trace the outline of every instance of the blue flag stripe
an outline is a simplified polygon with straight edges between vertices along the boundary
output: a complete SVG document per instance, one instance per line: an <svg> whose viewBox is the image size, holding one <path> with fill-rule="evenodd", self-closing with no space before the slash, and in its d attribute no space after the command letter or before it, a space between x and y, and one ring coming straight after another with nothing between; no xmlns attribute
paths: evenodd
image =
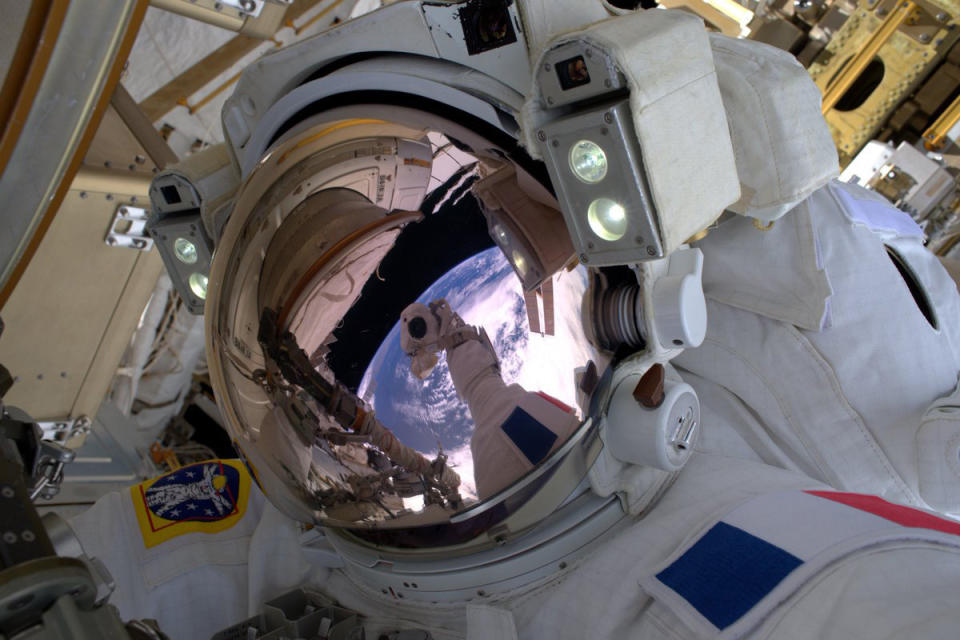
<svg viewBox="0 0 960 640"><path fill-rule="evenodd" d="M702 615L719 629L723 630L738 620L759 602L802 562L799 558L736 527L719 521L679 558L656 576L658 580L682 597Z"/></svg>

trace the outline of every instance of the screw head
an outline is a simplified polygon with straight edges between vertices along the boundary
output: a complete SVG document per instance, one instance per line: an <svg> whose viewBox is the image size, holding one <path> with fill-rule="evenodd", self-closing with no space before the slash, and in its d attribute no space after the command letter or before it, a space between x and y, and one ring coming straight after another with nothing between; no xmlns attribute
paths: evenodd
<svg viewBox="0 0 960 640"><path fill-rule="evenodd" d="M603 118L604 122L608 124L612 124L614 120L613 116L611 113L607 112L608 113L604 113Z"/></svg>
<svg viewBox="0 0 960 640"><path fill-rule="evenodd" d="M927 43L931 41L931 36L928 34L924 33L919 36L919 40L924 43Z"/></svg>
<svg viewBox="0 0 960 640"><path fill-rule="evenodd" d="M589 258L588 257L585 253L581 253L579 257L580 262L585 264L589 262Z"/></svg>
<svg viewBox="0 0 960 640"><path fill-rule="evenodd" d="M17 542L18 538L16 534L12 531L8 531L3 533L2 538L3 542L9 544L13 544Z"/></svg>
<svg viewBox="0 0 960 640"><path fill-rule="evenodd" d="M940 12L936 14L936 19L941 22L945 22L948 18L947 14L944 12Z"/></svg>
<svg viewBox="0 0 960 640"><path fill-rule="evenodd" d="M15 492L13 488L9 486L3 486L0 490L0 496L7 498L15 498Z"/></svg>
<svg viewBox="0 0 960 640"><path fill-rule="evenodd" d="M656 255L656 251L655 247L651 246L647 246L647 247L646 251L649 256L654 256Z"/></svg>
<svg viewBox="0 0 960 640"><path fill-rule="evenodd" d="M542 142L546 140L546 134L543 130L539 130L537 133L537 138Z"/></svg>
<svg viewBox="0 0 960 640"><path fill-rule="evenodd" d="M31 530L26 530L21 533L21 538L26 542L33 542L36 538L35 534Z"/></svg>

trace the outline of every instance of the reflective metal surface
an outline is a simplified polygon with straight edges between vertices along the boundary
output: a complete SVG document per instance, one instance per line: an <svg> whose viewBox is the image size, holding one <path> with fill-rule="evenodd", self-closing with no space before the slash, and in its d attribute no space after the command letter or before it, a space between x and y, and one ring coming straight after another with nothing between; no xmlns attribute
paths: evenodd
<svg viewBox="0 0 960 640"><path fill-rule="evenodd" d="M349 321L352 335L363 334L368 317L350 312L353 307L377 310L376 301L361 299L365 284L381 277L378 271L386 259L396 259L398 237L427 222L417 210L439 168L429 161L439 145L426 146L428 161L421 155L429 132L438 141L437 129L419 128L413 115L401 125L371 119L324 121L300 127L269 152L245 182L216 251L211 271L206 312L208 353L212 381L228 426L260 485L273 502L293 517L331 526L394 529L449 523L454 513L473 513L477 505L470 441L474 422L456 392L443 359L426 380L416 379L399 344L398 325L382 336L370 330L379 343L356 389L346 388L328 359L339 333ZM585 414L576 386L576 373L592 361L603 371L608 359L590 345L583 330L580 311L589 280L583 267L554 275L552 297L525 294L512 268L499 250L493 247L446 268L440 278L422 283L393 280L414 302L445 298L468 323L483 327L493 342L505 381L549 394ZM442 120L444 133L475 150L483 163L503 164L492 143ZM424 246L400 255L405 260L440 260L434 247ZM541 464L547 467L581 451L563 448ZM531 313L540 327L552 326L553 336L529 331ZM463 530L479 532L484 527L467 522ZM443 241L458 243L456 233Z"/></svg>

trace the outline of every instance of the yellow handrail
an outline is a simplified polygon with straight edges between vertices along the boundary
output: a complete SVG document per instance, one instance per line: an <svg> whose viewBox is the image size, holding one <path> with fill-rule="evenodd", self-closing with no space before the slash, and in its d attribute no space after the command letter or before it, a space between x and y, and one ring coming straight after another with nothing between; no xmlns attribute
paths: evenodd
<svg viewBox="0 0 960 640"><path fill-rule="evenodd" d="M925 132L923 136L926 145L928 149L935 150L941 149L945 146L947 135L952 128L960 121L960 96L958 96L937 119Z"/></svg>
<svg viewBox="0 0 960 640"><path fill-rule="evenodd" d="M871 34L867 41L834 79L826 87L822 102L822 112L825 114L834 107L839 100L867 67L882 47L915 10L917 6L912 0L908 0L899 4L885 17L877 30Z"/></svg>

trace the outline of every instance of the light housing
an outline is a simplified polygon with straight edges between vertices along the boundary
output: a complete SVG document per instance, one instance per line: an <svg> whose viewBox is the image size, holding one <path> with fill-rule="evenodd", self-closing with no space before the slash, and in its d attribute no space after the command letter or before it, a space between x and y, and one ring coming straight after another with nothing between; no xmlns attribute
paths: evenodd
<svg viewBox="0 0 960 640"><path fill-rule="evenodd" d="M645 175L642 157L633 127L629 105L626 97L613 102L594 105L553 121L543 126L542 152L565 219L581 261L592 266L613 265L658 258L664 255L657 213ZM586 156L592 152L583 142L593 143L603 154L603 170L591 173L592 165L580 172L573 161L574 150L581 148ZM591 181L583 178L582 172L590 177L603 176Z"/></svg>
<svg viewBox="0 0 960 640"><path fill-rule="evenodd" d="M479 181L472 190L481 203L481 210L486 218L489 235L507 259L522 284L524 291L534 291L557 271L573 261L574 253L569 233L556 206L545 189L531 181L521 184L519 177L512 167L506 166Z"/></svg>
<svg viewBox="0 0 960 640"><path fill-rule="evenodd" d="M544 47L534 66L534 82L523 109L523 135L531 155L544 161L579 258L591 266L626 264L661 258L683 246L693 236L713 224L725 209L740 199L740 182L711 42L700 20L684 12L646 11L595 22L577 32L563 34ZM598 198L607 198L622 205L628 226L618 240L605 240L594 233L588 222L588 206ZM571 167L569 152L582 139L601 146L607 163L607 176L595 183L584 182ZM670 55L682 43L684 64L678 64Z"/></svg>
<svg viewBox="0 0 960 640"><path fill-rule="evenodd" d="M173 174L165 174L155 178L150 190L152 213L147 223L147 230L151 235L174 285L189 311L197 315L203 314L214 244L207 235L198 205L200 198L191 184L184 177Z"/></svg>
<svg viewBox="0 0 960 640"><path fill-rule="evenodd" d="M563 214L581 262L594 266L621 264L663 257L664 253L656 210L645 175L643 160L632 121L626 80L612 59L599 48L585 41L575 41L560 45L545 54L537 78L545 102L557 112L557 117L542 125L536 136ZM571 62L575 60L578 82L570 82Z"/></svg>

